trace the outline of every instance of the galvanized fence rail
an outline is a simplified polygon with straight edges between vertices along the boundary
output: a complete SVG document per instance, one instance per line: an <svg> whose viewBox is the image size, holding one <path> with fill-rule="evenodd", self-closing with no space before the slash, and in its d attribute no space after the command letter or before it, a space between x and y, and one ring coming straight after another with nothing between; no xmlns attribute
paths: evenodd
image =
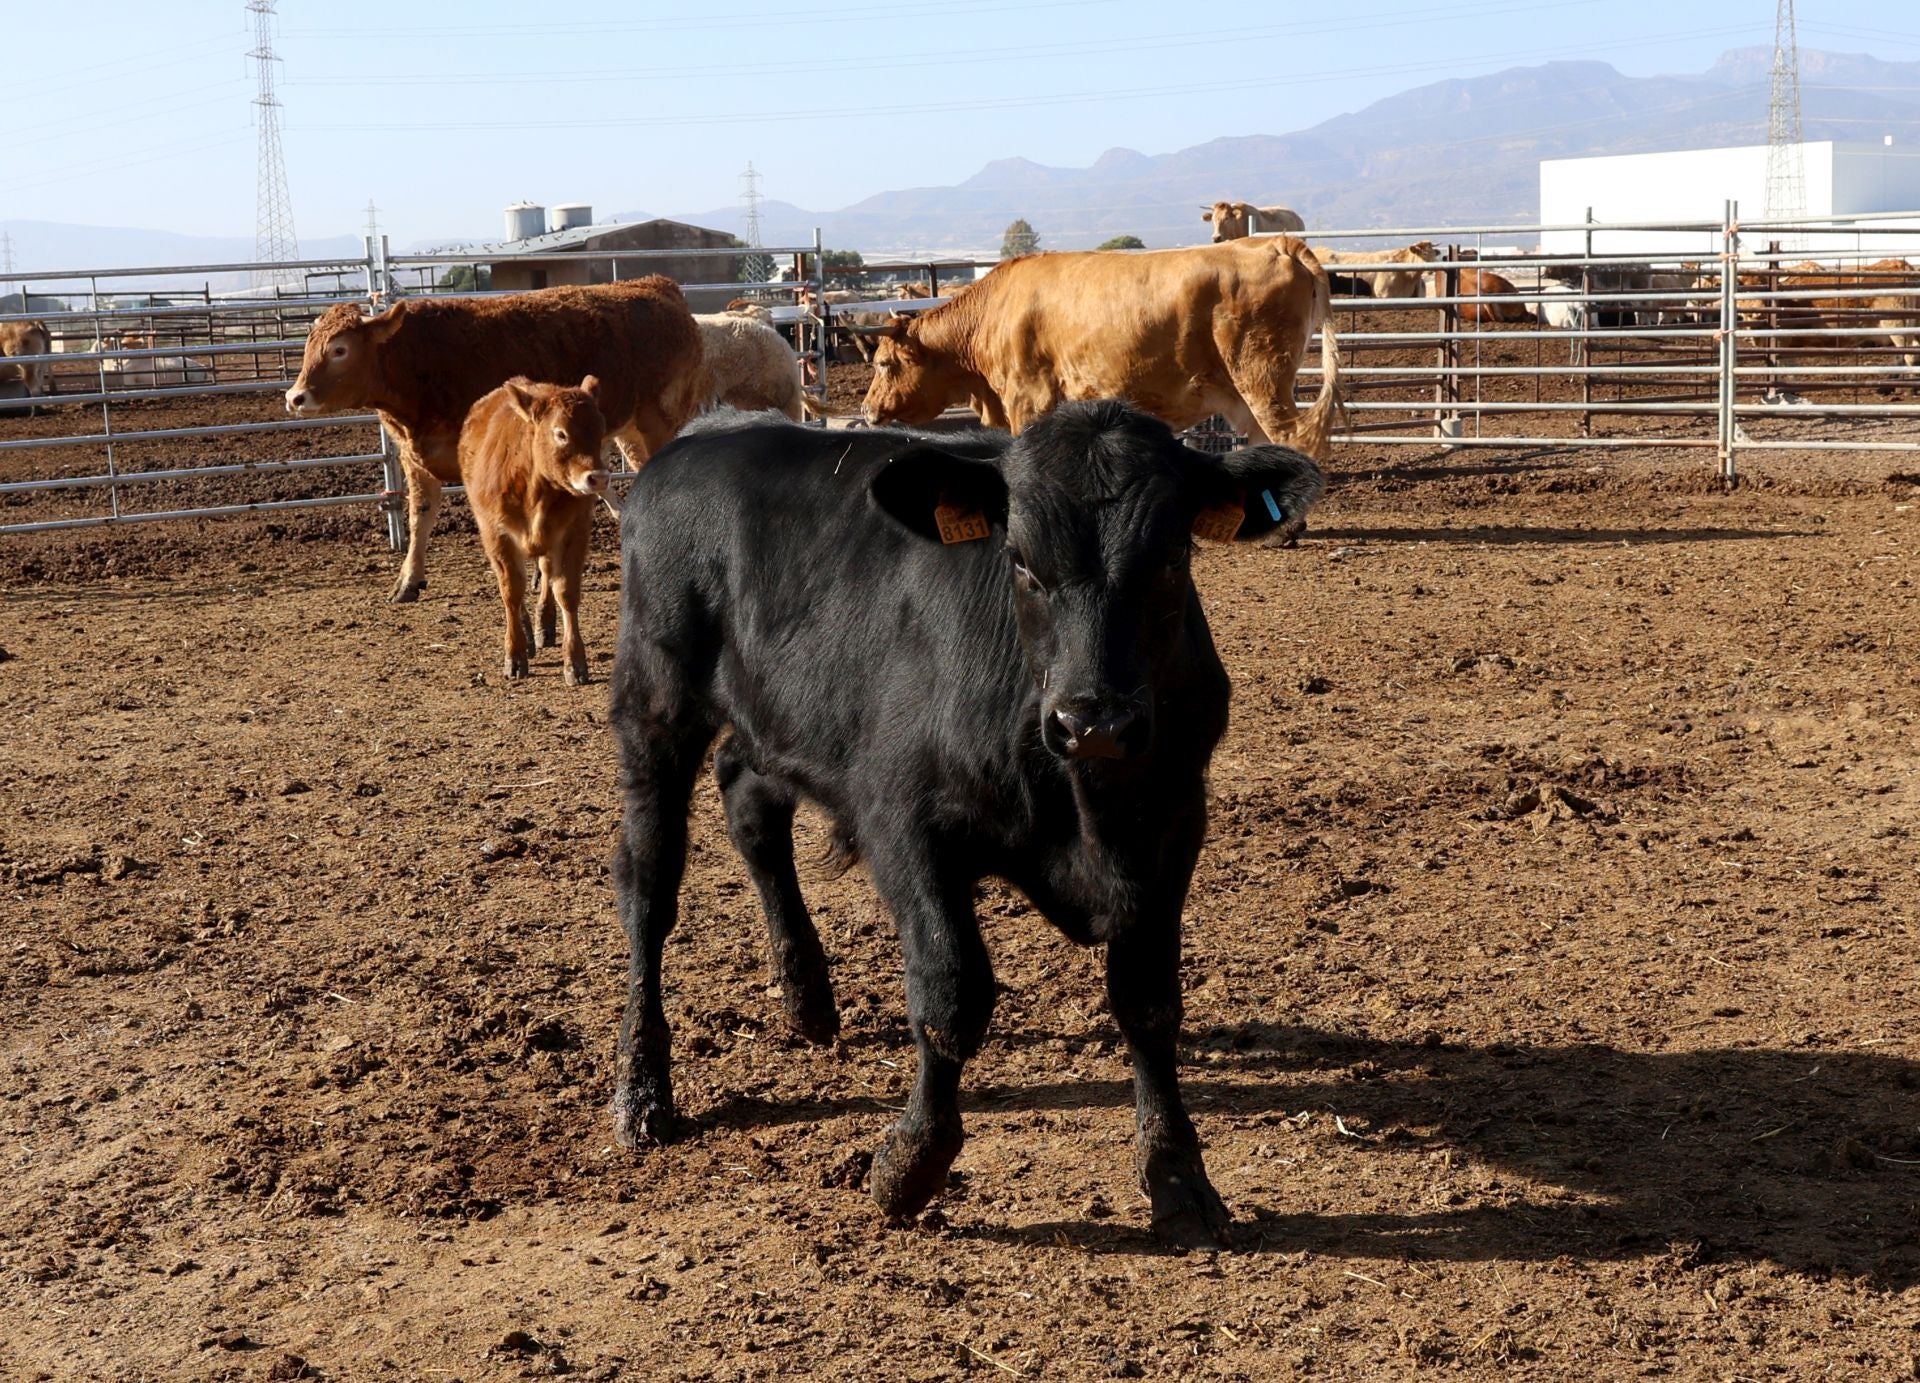
<svg viewBox="0 0 1920 1383"><path fill-rule="evenodd" d="M17 296L22 310L0 313L0 320L44 322L56 352L34 360L52 373L53 393L30 397L24 382L0 385L0 534L372 503L384 507L389 539L396 549L404 545L403 482L395 447L374 413L159 426L141 425L142 406L285 392L296 374L310 324L324 310L346 300L374 310L397 294L473 296L449 286L449 271L488 262L472 253L394 255L384 237L366 240L360 261L312 260L266 266L245 263L99 268L0 275L0 299ZM812 246L759 249L685 247L666 250L542 251L539 261L586 261L586 276L608 280L641 276L662 259L710 261L710 282L683 284L688 291L765 299L792 325L804 355L818 357L822 322L807 305L794 306L804 282L737 281L737 268L750 254L812 265L816 295L824 290L823 256L817 239ZM170 507L141 503L156 485L243 475L270 476L338 469L346 478L337 493ZM225 459L198 456L186 464L146 465L144 449L309 432L323 429L327 443L310 456ZM97 418L97 430L51 432L19 425L44 407L66 416L78 406ZM51 496L67 496L89 511L15 518L7 513ZM220 293L211 286L217 278L260 273L275 275L273 287ZM86 504L89 495L104 495L104 506ZM52 473L22 476L22 466ZM824 378L812 387L824 398Z"/></svg>
<svg viewBox="0 0 1920 1383"><path fill-rule="evenodd" d="M1357 247L1332 268L1346 291L1334 301L1349 422L1336 443L1417 447L1655 449L1710 453L1727 485L1737 481L1741 456L1788 450L1920 451L1920 274L1902 258L1920 245L1920 213L1787 223L1743 222L1731 203L1718 221L1344 230L1309 233L1310 245ZM471 251L399 256L369 238L363 258L270 266L293 281L268 290L219 294L214 278L260 271L250 264L102 268L0 276L0 297L18 294L23 307L0 320L43 320L55 336L57 393L47 400L0 394L0 534L369 502L384 506L393 543L404 542L397 455L373 414L145 426L144 409L169 403L280 392L292 381L312 318L342 300L376 306L398 293L474 292L450 272L488 262ZM922 311L940 303L981 261L867 264L856 273L873 288L831 294L818 234L810 247L542 252L540 260L581 260L608 279L647 273L649 261L703 257L715 264L709 280L686 288L761 301L793 333L821 405L836 361L828 340L834 322L851 314ZM339 492L172 507L142 502L162 482L339 470ZM98 431L23 425L31 407L97 410ZM299 456L243 453L251 439L326 428ZM1416 274L1417 294L1383 299L1357 294L1367 278L1391 271ZM740 282L733 277L749 253L793 265L785 280ZM10 516L50 496L65 496L85 511ZM1303 404L1319 389L1318 349L1310 349L1298 385ZM1425 245L1418 263L1389 258L1382 246ZM1818 419L1827 436L1781 430L1792 419ZM1578 237L1578 250L1532 249L1544 237ZM1633 249L1633 238L1659 235L1669 247L1654 255ZM1218 421L1200 433L1207 446L1232 443ZM142 461L143 448L171 447L167 465ZM924 281L927 297L901 296L900 281Z"/></svg>

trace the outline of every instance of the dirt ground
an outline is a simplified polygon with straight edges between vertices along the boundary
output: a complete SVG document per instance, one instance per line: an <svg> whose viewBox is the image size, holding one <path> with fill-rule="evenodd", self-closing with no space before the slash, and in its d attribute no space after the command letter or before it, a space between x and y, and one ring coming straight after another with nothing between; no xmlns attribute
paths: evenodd
<svg viewBox="0 0 1920 1383"><path fill-rule="evenodd" d="M685 1142L636 1156L613 1148L605 1106L626 961L605 867L618 813L603 688L566 689L549 654L526 684L502 682L492 578L457 521L444 530L421 604L386 605L393 559L367 509L0 539L0 877L10 961L0 973L0 1376L8 1379L1039 1378L1901 1379L1920 1371L1920 752L1919 475L1886 455L1775 456L1730 497L1675 459L1349 450L1298 551L1206 548L1195 566L1236 695L1187 921L1185 1086L1236 1229L1231 1253L1175 1256L1156 1249L1130 1172L1131 1090L1096 965L997 885L981 898L1002 991L992 1041L969 1071L967 1148L938 1207L910 1228L882 1224L860 1187L861 1168L913 1071L892 927L862 876L809 881L846 1021L835 1051L789 1039L768 985L757 903L702 786L682 922L667 952ZM608 668L617 612L611 533L600 533L585 618L596 676Z"/></svg>

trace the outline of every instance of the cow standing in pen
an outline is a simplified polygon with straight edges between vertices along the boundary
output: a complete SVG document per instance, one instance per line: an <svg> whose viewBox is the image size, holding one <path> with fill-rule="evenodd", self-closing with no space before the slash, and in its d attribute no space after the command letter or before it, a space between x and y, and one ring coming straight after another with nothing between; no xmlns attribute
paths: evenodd
<svg viewBox="0 0 1920 1383"><path fill-rule="evenodd" d="M990 424L1018 431L1065 399L1124 398L1175 428L1188 428L1217 412L1254 441L1283 443L1319 459L1327 448L1338 409L1340 362L1326 273L1305 244L1281 235L1171 251L1047 253L1007 261L943 305L882 327L864 410L869 422L924 424L953 404L971 402ZM1316 401L1303 413L1294 401L1294 383L1316 329L1321 333L1321 387Z"/></svg>
<svg viewBox="0 0 1920 1383"><path fill-rule="evenodd" d="M702 347L679 285L659 275L605 285L557 288L479 298L403 299L377 315L366 317L355 303L339 304L317 318L308 336L299 376L286 393L286 409L300 418L357 409L375 409L398 447L408 487L409 541L392 600L412 602L426 585L425 553L445 484L460 480L457 452L461 426L473 402L515 375L546 383L572 385L589 373L597 376L607 429L631 466L639 466L674 435L700 405ZM539 635L545 645L556 636L551 593L542 590Z"/></svg>
<svg viewBox="0 0 1920 1383"><path fill-rule="evenodd" d="M843 846L863 857L900 930L918 1072L908 1104L872 1163L871 1193L888 1215L914 1215L941 1191L964 1139L958 1097L964 1063L980 1049L994 1005L994 977L971 897L980 877L1007 878L1074 942L1105 945L1108 1000L1131 1049L1137 1100L1137 1164L1160 1236L1186 1245L1221 1242L1230 1217L1210 1184L1176 1078L1182 907L1205 832L1205 770L1227 723L1229 687L1189 572L1194 534L1255 539L1304 512L1323 487L1312 461L1282 447L1254 447L1217 458L1183 447L1165 424L1118 402L1067 403L1010 442L1003 433L825 432L769 422L698 423L639 476L623 519L623 618L611 693L626 809L613 867L632 965L612 1098L616 1135L629 1146L669 1138L675 1126L662 965L686 859L689 796L712 741L729 830L763 903L788 1019L809 1041L830 1042L840 1026L823 950L799 889L791 841L795 806L803 797L824 807Z"/></svg>
<svg viewBox="0 0 1920 1383"><path fill-rule="evenodd" d="M0 364L0 398L18 397L30 400L51 392L54 372L45 358L54 353L51 333L43 321L0 321L0 358L14 363ZM30 416L35 408L29 403Z"/></svg>
<svg viewBox="0 0 1920 1383"><path fill-rule="evenodd" d="M513 378L478 401L467 416L458 443L459 466L484 549L497 577L505 613L505 675L509 680L527 677L534 633L524 605L527 559L537 559L544 593L551 593L557 606L568 685L584 685L589 679L585 645L578 626L578 609L595 501L606 495L610 480L601 458L606 435L599 380L589 374L574 389Z"/></svg>
<svg viewBox="0 0 1920 1383"><path fill-rule="evenodd" d="M1263 207L1236 201L1219 201L1203 209L1201 220L1213 227L1212 239L1215 243L1247 237L1256 233L1299 233L1305 230L1304 220L1296 211L1283 206Z"/></svg>

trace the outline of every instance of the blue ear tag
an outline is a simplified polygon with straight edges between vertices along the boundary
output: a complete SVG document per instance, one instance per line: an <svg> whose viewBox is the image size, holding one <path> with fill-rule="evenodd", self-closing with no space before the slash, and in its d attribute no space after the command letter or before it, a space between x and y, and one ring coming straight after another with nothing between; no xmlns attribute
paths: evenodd
<svg viewBox="0 0 1920 1383"><path fill-rule="evenodd" d="M1273 497L1270 490L1261 490L1261 496L1273 521L1278 522L1283 521L1285 516L1282 510Z"/></svg>

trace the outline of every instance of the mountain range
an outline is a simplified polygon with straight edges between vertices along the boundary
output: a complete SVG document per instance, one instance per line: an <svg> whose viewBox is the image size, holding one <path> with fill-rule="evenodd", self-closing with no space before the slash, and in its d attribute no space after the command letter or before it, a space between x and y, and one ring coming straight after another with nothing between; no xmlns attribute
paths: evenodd
<svg viewBox="0 0 1920 1383"><path fill-rule="evenodd" d="M1086 248L1118 234L1135 234L1152 247L1195 243L1208 237L1199 210L1219 198L1292 206L1314 227L1422 227L1538 221L1538 162L1546 159L1766 143L1771 48L1729 50L1705 74L1634 78L1603 62L1556 62L1421 86L1293 134L1228 136L1159 156L1112 148L1086 168L1047 167L1019 157L993 161L959 185L882 192L839 210L811 211L776 201L761 204L762 237L768 244L807 244L820 225L828 245L884 254L996 253L1004 228L1017 216L1032 222L1046 248ZM1805 139L1877 140L1886 132L1920 132L1920 63L1891 63L1868 56L1800 51ZM737 205L670 216L742 234L743 210Z"/></svg>
<svg viewBox="0 0 1920 1383"><path fill-rule="evenodd" d="M1112 148L1086 167L1050 167L1015 156L992 161L958 185L883 191L840 209L820 210L769 199L759 204L763 243L782 246L810 245L816 225L831 247L859 249L866 257L992 256L1008 223L1019 216L1033 223L1046 248L1085 248L1118 234L1136 234L1152 247L1196 243L1208 237L1200 209L1221 198L1291 205L1316 227L1424 227L1538 220L1538 163L1543 159L1764 143L1771 49L1729 50L1704 74L1635 78L1601 62L1556 62L1420 86L1295 133L1228 136L1162 155ZM1806 139L1860 140L1920 130L1920 64L1804 49L1799 53ZM3 222L22 267L229 262L250 258L250 240L30 221ZM714 209L618 213L609 220L641 220L657 215L745 235L744 209L732 204ZM357 235L302 241L303 257L360 253ZM470 243L496 240L497 228L470 231ZM411 244L414 249L445 246L458 236Z"/></svg>

